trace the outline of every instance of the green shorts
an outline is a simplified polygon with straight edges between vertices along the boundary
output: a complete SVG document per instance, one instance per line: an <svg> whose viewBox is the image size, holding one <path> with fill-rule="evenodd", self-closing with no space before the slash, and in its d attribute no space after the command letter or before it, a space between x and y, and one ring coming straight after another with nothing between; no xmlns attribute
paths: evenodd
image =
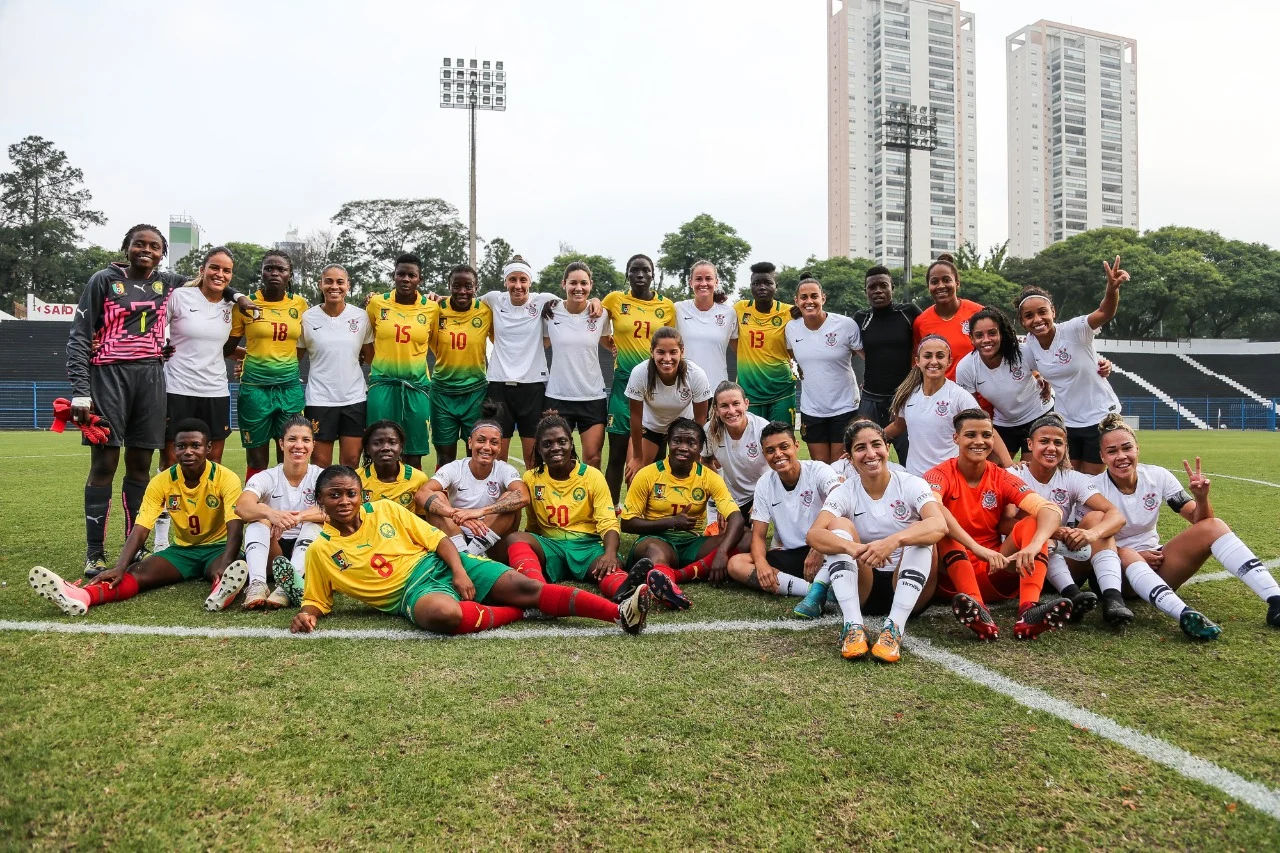
<svg viewBox="0 0 1280 853"><path fill-rule="evenodd" d="M557 583L567 580L583 580L594 561L605 553L605 549L600 539L590 535L572 539L552 539L536 534L532 534L542 548L545 558L544 572L550 583Z"/></svg>
<svg viewBox="0 0 1280 853"><path fill-rule="evenodd" d="M240 384L237 405L238 422L243 446L247 448L255 448L267 445L273 440L282 437L285 422L293 416L305 412L305 394L303 386L299 381L291 384L269 385Z"/></svg>
<svg viewBox="0 0 1280 853"><path fill-rule="evenodd" d="M764 403L757 403L753 401L749 407L749 412L763 418L768 421L780 421L786 423L794 428L796 409L796 397L793 392L790 396Z"/></svg>
<svg viewBox="0 0 1280 853"><path fill-rule="evenodd" d="M431 442L438 446L454 447L460 438L466 438L475 422L481 418L483 404L486 399L488 387L486 383L471 391L455 392L444 389L434 382L430 390Z"/></svg>
<svg viewBox="0 0 1280 853"><path fill-rule="evenodd" d="M442 593L458 601L462 601L452 583L452 573L447 563L438 555L431 553L423 557L415 566L402 591L400 601L395 611L412 623L414 606L423 596L434 593ZM462 564L475 588L475 600L480 603L485 600L502 574L512 570L507 566L484 557L478 557L467 554L459 554Z"/></svg>
<svg viewBox="0 0 1280 853"><path fill-rule="evenodd" d="M406 438L403 454L419 456L430 454L430 423L431 419L430 382L417 384L397 379L377 378L371 380L368 388L366 408L367 425L382 420L390 420L398 424L404 430Z"/></svg>
<svg viewBox="0 0 1280 853"><path fill-rule="evenodd" d="M630 400L624 393L629 380L629 374L624 376L620 372L615 372L608 400L607 432L611 434L624 435L630 435Z"/></svg>
<svg viewBox="0 0 1280 853"><path fill-rule="evenodd" d="M168 562L176 568L184 580L203 579L210 564L226 551L227 542L222 542L203 545L185 546L174 544L154 555Z"/></svg>
<svg viewBox="0 0 1280 853"><path fill-rule="evenodd" d="M695 562L699 557L699 553L708 541L709 537L692 534L676 535L669 533L667 534L641 537L636 541L637 545L646 539L651 538L662 540L671 546L676 554L676 564L672 568L681 568ZM632 562L630 554L627 561L628 567ZM634 545L631 553L634 554Z"/></svg>

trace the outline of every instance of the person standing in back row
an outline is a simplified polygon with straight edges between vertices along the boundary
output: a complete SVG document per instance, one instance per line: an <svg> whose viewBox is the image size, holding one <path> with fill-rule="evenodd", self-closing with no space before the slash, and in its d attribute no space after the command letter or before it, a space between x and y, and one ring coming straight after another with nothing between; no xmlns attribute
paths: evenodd
<svg viewBox="0 0 1280 853"><path fill-rule="evenodd" d="M870 307L854 313L853 318L860 328L865 362L864 383L858 414L885 428L896 418L891 405L896 390L911 370L914 360L913 324L921 312L914 304L893 302L893 282L891 273L885 266L874 266L866 271L865 290ZM905 466L909 448L909 437L905 432L892 441L899 463Z"/></svg>
<svg viewBox="0 0 1280 853"><path fill-rule="evenodd" d="M751 300L739 300L734 307L739 329L737 347L737 379L750 403L750 411L768 421L780 421L795 425L796 385L786 344L785 324L793 318L793 306L774 299L777 288L774 263L760 262L751 266Z"/></svg>
<svg viewBox="0 0 1280 853"><path fill-rule="evenodd" d="M929 293L933 300L933 304L921 312L914 322L914 342L917 344L930 335L941 337L949 344L952 358L945 378L954 381L959 361L975 349L970 337L970 319L984 307L979 303L959 297L960 277L952 255L943 252L928 268L926 277Z"/></svg>

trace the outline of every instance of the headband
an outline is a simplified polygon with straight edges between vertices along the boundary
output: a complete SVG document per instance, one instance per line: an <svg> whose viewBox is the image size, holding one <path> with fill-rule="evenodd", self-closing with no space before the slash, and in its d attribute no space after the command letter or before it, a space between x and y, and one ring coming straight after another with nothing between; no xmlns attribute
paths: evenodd
<svg viewBox="0 0 1280 853"><path fill-rule="evenodd" d="M1029 293L1021 298L1016 305L1016 309L1020 310L1023 303L1029 299L1034 298L1040 298L1045 300L1052 305L1052 300L1048 295L1040 293Z"/></svg>
<svg viewBox="0 0 1280 853"><path fill-rule="evenodd" d="M931 339L939 340L946 344L950 352L950 342L942 335L931 333L932 334L925 335L917 345L916 350L917 355L925 342Z"/></svg>
<svg viewBox="0 0 1280 853"><path fill-rule="evenodd" d="M532 281L533 277L533 272L529 264L522 260L514 260L505 265L502 272L504 281L512 272L524 272Z"/></svg>

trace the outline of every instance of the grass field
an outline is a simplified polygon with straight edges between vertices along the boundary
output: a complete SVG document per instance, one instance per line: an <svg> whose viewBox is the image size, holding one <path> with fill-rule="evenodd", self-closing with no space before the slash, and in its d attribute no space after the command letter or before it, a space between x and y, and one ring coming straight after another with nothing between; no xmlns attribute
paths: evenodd
<svg viewBox="0 0 1280 853"><path fill-rule="evenodd" d="M219 636L57 632L68 621L27 587L26 572L35 562L77 576L83 559L82 487L88 456L73 437L0 432L0 849L116 847L163 850L195 848L830 849L1280 849L1280 633L1264 625L1265 606L1234 577L1187 585L1181 595L1225 629L1218 643L1197 646L1144 602L1133 604L1138 619L1122 636L1106 630L1095 617L1033 643L980 645L947 614L930 612L911 623L902 664L890 667L840 660L834 624L796 625L785 618L793 602L731 588L691 587L692 613L653 615L650 633L633 639L576 619L514 626L469 640L432 640L396 619L345 601L309 641L270 632ZM1280 486L1280 437L1268 433L1142 433L1143 459L1181 472L1181 457L1199 453L1213 478L1214 508L1265 561L1280 556L1275 502ZM193 582L92 611L85 621L104 626L284 629L291 613L203 612L204 587ZM121 538L118 503L107 543L114 553ZM1015 615L1007 608L995 612L1007 637ZM242 471L242 451L229 443L226 460ZM1183 760L1151 759L1167 748ZM338 628L370 631L324 638ZM1181 525L1166 511L1167 534ZM1113 720L1121 735L1102 737ZM1201 575L1223 570L1211 560Z"/></svg>

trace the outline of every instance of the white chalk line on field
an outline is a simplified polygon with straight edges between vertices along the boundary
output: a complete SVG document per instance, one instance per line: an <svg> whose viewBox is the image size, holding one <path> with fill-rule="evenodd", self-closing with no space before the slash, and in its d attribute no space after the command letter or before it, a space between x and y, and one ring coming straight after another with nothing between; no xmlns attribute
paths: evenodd
<svg viewBox="0 0 1280 853"><path fill-rule="evenodd" d="M1217 473L1205 472L1205 476L1212 477L1219 477L1254 484L1268 486L1274 488L1280 489L1280 484L1272 482Z"/></svg>

